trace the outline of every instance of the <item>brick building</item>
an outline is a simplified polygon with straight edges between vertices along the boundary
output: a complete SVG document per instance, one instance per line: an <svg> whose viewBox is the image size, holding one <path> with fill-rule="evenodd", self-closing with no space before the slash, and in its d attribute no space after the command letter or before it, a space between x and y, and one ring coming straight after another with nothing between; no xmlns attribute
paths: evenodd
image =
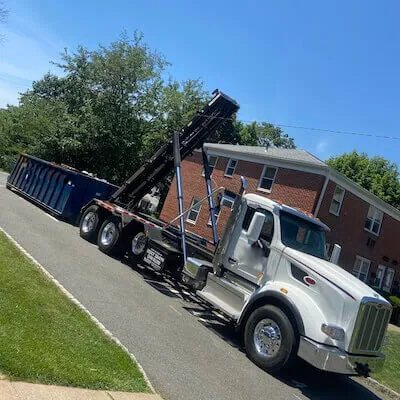
<svg viewBox="0 0 400 400"><path fill-rule="evenodd" d="M320 160L304 150L271 148L218 144L204 144L212 171L213 188L224 187L225 191L218 201L216 210L218 233L222 235L233 201L240 188L240 177L245 176L248 182L247 192L255 193L313 213L332 229L327 235L327 252L332 249L333 244L338 243L342 248L339 264L365 282L378 289L394 293L399 293L400 267L400 247L398 243L400 236L400 211L386 203L350 179L339 173ZM197 151L182 162L182 170L184 197L184 209L188 208L206 195L201 152ZM212 233L207 202L203 202L186 216L186 229L211 240ZM176 184L174 179L160 215L163 220L170 221L177 215Z"/></svg>

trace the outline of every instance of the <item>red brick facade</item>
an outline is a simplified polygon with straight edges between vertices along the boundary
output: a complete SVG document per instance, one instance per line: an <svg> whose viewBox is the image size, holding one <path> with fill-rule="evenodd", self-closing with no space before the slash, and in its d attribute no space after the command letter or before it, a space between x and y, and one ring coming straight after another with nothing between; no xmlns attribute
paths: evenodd
<svg viewBox="0 0 400 400"><path fill-rule="evenodd" d="M373 281L379 264L395 270L393 281L395 290L400 279L398 262L400 262L400 248L397 243L400 233L400 221L396 220L387 214L384 215L380 232L378 236L365 230L364 227L370 204L346 189L339 216L334 215L329 211L333 195L337 184L330 180L326 188L317 216L330 227L332 231L327 234L327 240L329 244L339 243L342 247L339 265L352 272L356 256L360 256L371 261L368 277L368 282ZM259 190L259 182L265 164L241 160L239 159L233 177L228 177L224 175L229 158L219 156L212 174L213 189L221 186L237 194L240 188L240 175L246 176L248 184L247 192L258 194L313 213L316 211L317 204L323 190L325 179L325 175L317 171L313 173L294 169L278 167L270 192ZM199 199L207 195L203 173L202 156L200 152L196 152L182 162L182 174L184 193L184 209L189 208L193 198ZM208 223L209 219L208 203L204 201L195 224L186 221L186 229L211 240L212 236L212 229ZM164 221L170 221L178 214L176 188L176 182L174 178L160 216ZM222 207L218 222L218 234L222 236L230 211L228 207ZM373 247L366 245L369 237L375 242Z"/></svg>
<svg viewBox="0 0 400 400"><path fill-rule="evenodd" d="M235 193L239 192L241 184L239 176L245 176L248 184L247 192L261 195L275 200L279 200L291 206L300 208L313 213L321 189L324 182L324 177L320 175L288 169L278 168L274 183L270 193L257 189L264 165L245 161L239 160L233 177L224 176L228 160L224 157L219 157L212 173L213 188L223 187ZM182 163L182 176L184 191L184 209L189 208L192 198L203 198L206 194L205 180L202 174L203 169L201 152L195 152L192 156L185 159ZM187 229L212 240L212 228L208 225L209 217L208 203L204 202L200 211L196 224L187 223ZM169 221L178 215L177 201L176 182L174 177L160 216L164 221ZM230 212L223 206L218 221L218 231L219 235L223 234L224 227Z"/></svg>
<svg viewBox="0 0 400 400"><path fill-rule="evenodd" d="M394 269L394 276L393 280L395 287L400 279L398 262L400 262L400 249L398 243L398 239L400 236L400 222L388 215L384 214L380 232L378 236L364 229L365 223L369 210L370 204L349 191L345 192L339 216L330 213L329 210L335 188L337 186L335 182L329 181L321 206L318 217L332 229L327 235L328 242L341 244L342 248L340 259L340 265L352 272L355 261L357 255L367 259L371 261L368 282L372 283L379 265ZM368 238L375 242L373 247L367 245Z"/></svg>

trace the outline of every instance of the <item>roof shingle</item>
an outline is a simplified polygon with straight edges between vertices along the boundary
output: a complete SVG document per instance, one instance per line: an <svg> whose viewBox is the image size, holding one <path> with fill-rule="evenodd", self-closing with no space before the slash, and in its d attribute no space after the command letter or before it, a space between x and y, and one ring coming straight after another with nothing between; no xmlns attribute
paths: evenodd
<svg viewBox="0 0 400 400"><path fill-rule="evenodd" d="M273 159L284 161L306 164L318 167L328 167L325 163L316 157L304 150L300 149L290 149L271 147L267 148L265 147L255 146L235 145L227 144L205 143L204 147L208 150L222 151L250 156L254 156L258 158Z"/></svg>

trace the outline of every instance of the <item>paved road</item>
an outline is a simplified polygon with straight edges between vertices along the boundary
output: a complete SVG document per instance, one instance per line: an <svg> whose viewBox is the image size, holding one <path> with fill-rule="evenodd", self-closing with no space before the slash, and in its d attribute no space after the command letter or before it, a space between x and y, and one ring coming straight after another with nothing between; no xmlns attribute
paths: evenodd
<svg viewBox="0 0 400 400"><path fill-rule="evenodd" d="M346 377L334 377L320 373L305 365L290 377L276 378L260 370L247 359L235 337L233 330L218 317L205 309L179 287L137 268L132 268L99 252L96 247L80 239L76 227L53 219L37 207L4 188L5 175L0 172L0 226L10 234L40 262L111 331L129 348L143 366L158 392L167 399L173 400L204 399L232 400L271 399L377 399L381 398L357 382Z"/></svg>

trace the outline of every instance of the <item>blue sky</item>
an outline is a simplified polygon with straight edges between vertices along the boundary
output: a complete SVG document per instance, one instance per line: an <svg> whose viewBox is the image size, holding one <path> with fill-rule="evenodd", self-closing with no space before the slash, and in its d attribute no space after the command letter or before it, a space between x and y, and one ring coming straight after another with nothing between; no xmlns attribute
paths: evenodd
<svg viewBox="0 0 400 400"><path fill-rule="evenodd" d="M267 121L289 125L358 132L400 137L398 126L400 83L400 31L398 20L400 5L399 1L338 1L332 2L310 1L173 1L113 1L93 0L60 2L43 0L29 1L5 0L10 12L8 23L0 28L6 38L0 46L0 107L17 103L18 93L28 88L33 80L38 79L48 70L57 71L48 61L58 59L63 47L73 49L80 44L90 48L116 39L124 28L129 32L141 30L150 46L159 51L172 63L169 71L175 79L201 78L209 89L220 88L236 99L241 105L239 119ZM366 152L370 155L381 155L400 164L400 141L347 135L331 134L303 129L283 128L286 132L295 138L296 144L323 159L355 149Z"/></svg>

